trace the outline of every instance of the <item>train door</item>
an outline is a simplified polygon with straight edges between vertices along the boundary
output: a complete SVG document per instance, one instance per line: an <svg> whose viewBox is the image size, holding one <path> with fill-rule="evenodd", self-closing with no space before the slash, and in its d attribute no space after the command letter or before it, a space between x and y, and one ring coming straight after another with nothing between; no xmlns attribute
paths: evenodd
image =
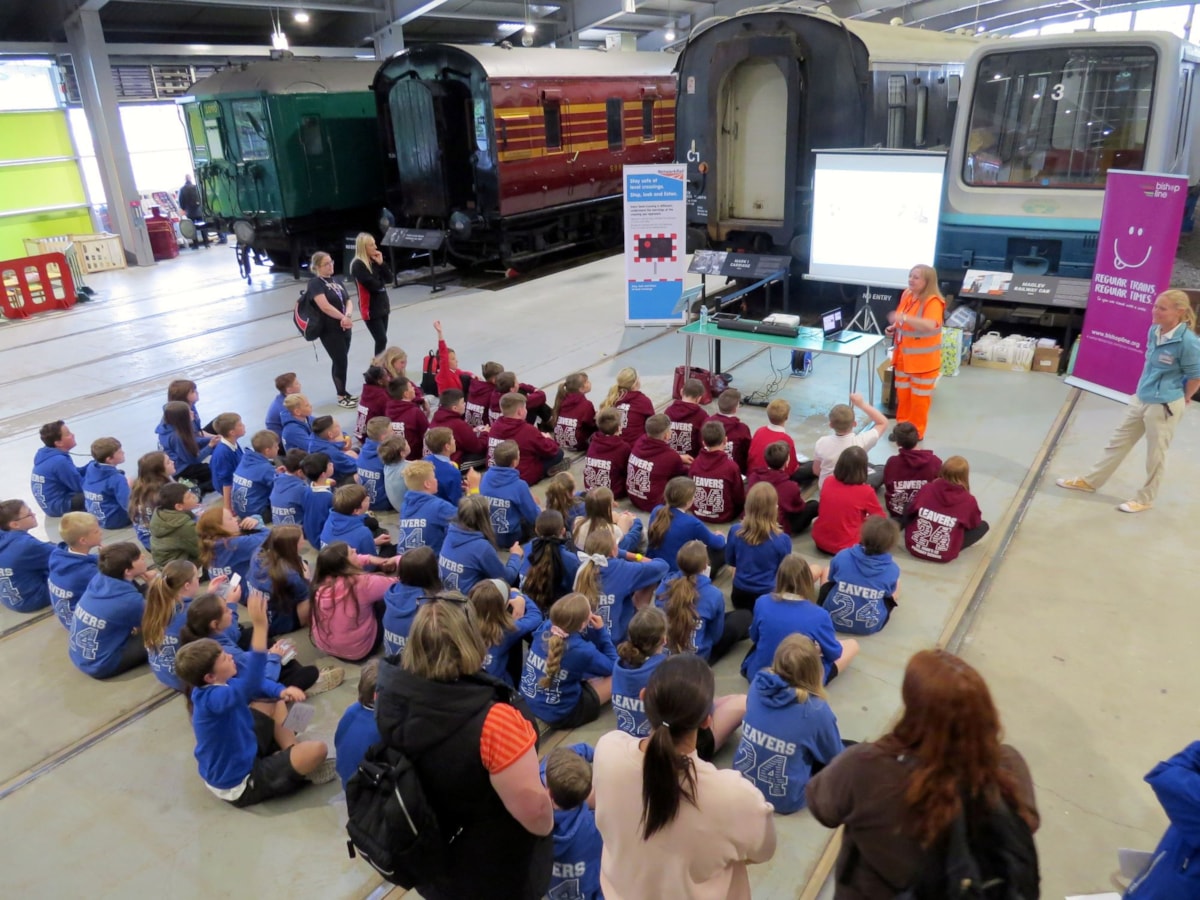
<svg viewBox="0 0 1200 900"><path fill-rule="evenodd" d="M307 194L313 198L327 198L332 202L340 191L336 168L332 156L330 141L331 137L327 132L327 124L317 103L298 99L295 109L298 129L297 138L307 180Z"/></svg>
<svg viewBox="0 0 1200 900"><path fill-rule="evenodd" d="M719 216L722 220L730 219L780 223L784 220L786 192L780 188L786 183L787 149L787 117L780 112L788 109L788 87L784 74L772 58L748 58L737 65L725 78L720 88L719 109L718 173L720 181Z"/></svg>
<svg viewBox="0 0 1200 900"><path fill-rule="evenodd" d="M474 175L471 157L477 138L472 103L467 86L452 82L428 82L411 79L395 83L389 97L396 148L397 164L406 208L415 209L444 218L457 209L472 206L474 199Z"/></svg>

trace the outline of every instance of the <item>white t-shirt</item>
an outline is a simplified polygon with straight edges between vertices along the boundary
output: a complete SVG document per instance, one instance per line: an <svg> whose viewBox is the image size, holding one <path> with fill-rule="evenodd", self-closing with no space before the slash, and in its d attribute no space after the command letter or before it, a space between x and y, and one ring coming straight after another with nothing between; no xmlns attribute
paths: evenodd
<svg viewBox="0 0 1200 900"><path fill-rule="evenodd" d="M637 738L615 730L602 736L596 745L593 769L596 823L604 841L601 864L601 887L607 900L641 900L645 898L685 898L689 900L742 900L751 896L746 864L764 862L774 855L776 844L773 809L751 783L734 770L720 770L694 756L697 806L683 800L676 818L645 841L642 837L642 755Z"/></svg>
<svg viewBox="0 0 1200 900"><path fill-rule="evenodd" d="M853 446L858 446L868 452L876 445L880 436L877 428L873 425L862 432L841 435L831 434L819 438L815 444L814 455L821 465L818 487L822 487L827 478L831 475L843 450Z"/></svg>

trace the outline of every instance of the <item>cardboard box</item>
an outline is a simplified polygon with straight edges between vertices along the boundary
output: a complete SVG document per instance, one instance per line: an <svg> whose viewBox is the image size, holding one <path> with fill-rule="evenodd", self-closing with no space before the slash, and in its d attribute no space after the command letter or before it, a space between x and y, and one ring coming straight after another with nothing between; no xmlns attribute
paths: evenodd
<svg viewBox="0 0 1200 900"><path fill-rule="evenodd" d="M976 355L972 355L970 365L977 368L994 369L1004 371L1023 372L1027 372L1031 370L1031 365L1018 362L1013 363L1007 362L999 362L979 359Z"/></svg>
<svg viewBox="0 0 1200 900"><path fill-rule="evenodd" d="M1063 349L1059 347L1040 347L1035 350L1032 365L1032 371L1058 375Z"/></svg>

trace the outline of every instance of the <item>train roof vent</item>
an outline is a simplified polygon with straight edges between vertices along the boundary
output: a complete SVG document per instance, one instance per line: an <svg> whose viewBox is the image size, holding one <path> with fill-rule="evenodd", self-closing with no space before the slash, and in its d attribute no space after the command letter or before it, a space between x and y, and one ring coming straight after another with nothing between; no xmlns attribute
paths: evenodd
<svg viewBox="0 0 1200 900"><path fill-rule="evenodd" d="M169 99L186 95L191 84L217 72L220 67L212 65L196 66L162 64L154 65L125 64L111 66L112 77L118 103L130 103L150 100ZM62 64L61 71L68 104L75 106L81 105L81 95L73 64Z"/></svg>

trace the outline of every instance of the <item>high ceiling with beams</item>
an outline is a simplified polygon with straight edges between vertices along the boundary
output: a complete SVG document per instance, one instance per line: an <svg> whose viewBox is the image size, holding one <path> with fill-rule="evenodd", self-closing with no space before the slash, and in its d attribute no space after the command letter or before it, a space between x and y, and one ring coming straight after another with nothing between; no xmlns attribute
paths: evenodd
<svg viewBox="0 0 1200 900"><path fill-rule="evenodd" d="M406 42L522 42L527 22L535 27L530 37L535 46L592 46L604 43L607 33L623 32L635 35L642 50L681 44L691 26L712 15L728 15L755 3L751 0L521 0L179 0L0 0L0 52L32 52L39 46L61 51L65 19L80 6L98 11L107 42L148 55L210 55L231 47L268 47L277 22L297 54L335 48L370 53L375 34L399 21ZM1069 20L1125 9L1177 4L1179 0L1126 3L1092 0L918 0L906 3L893 0L825 0L825 5L842 17L886 22L899 18L907 25L935 30L962 28L992 32L1017 29L1038 21ZM793 0L799 6L818 6L819 0Z"/></svg>

